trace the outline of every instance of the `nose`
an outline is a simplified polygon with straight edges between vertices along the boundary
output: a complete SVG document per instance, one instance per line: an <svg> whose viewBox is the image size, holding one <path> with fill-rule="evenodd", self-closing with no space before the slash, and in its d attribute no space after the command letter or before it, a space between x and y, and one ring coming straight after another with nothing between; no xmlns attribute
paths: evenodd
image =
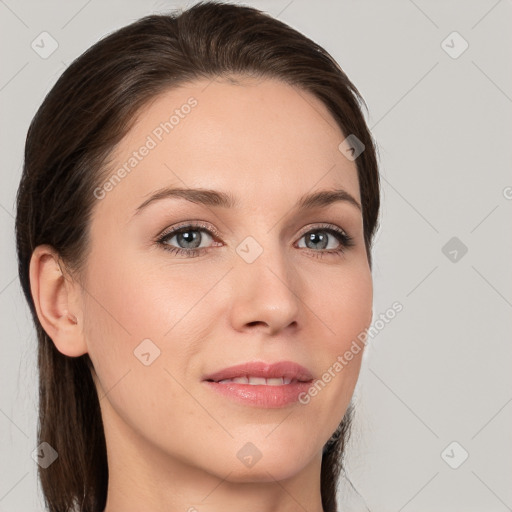
<svg viewBox="0 0 512 512"><path fill-rule="evenodd" d="M237 255L235 259L235 267L231 273L233 295L231 309L231 321L233 328L239 331L261 329L271 336L285 329L298 328L298 319L301 308L299 276L292 267L279 248L273 249L265 248L258 258L249 263L241 257Z"/></svg>

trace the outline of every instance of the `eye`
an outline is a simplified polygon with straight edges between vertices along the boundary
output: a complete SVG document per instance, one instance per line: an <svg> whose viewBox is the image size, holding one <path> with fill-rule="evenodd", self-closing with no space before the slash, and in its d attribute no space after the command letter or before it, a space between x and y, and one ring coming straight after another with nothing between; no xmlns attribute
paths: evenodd
<svg viewBox="0 0 512 512"><path fill-rule="evenodd" d="M346 249L354 245L354 239L335 225L324 224L306 232L301 238L305 238L305 242L306 248L311 250L315 253L314 256L318 257L322 257L326 255L340 255L345 252ZM327 250L330 242L329 238L335 239L334 246L329 248L332 250Z"/></svg>
<svg viewBox="0 0 512 512"><path fill-rule="evenodd" d="M208 242L208 239L212 239L216 234L206 228L206 224L187 224L183 226L175 228L163 234L157 241L164 249L172 253L183 255L187 257L191 257L198 256L212 247L200 247L203 242ZM169 243L175 238L174 243L182 247L176 247Z"/></svg>

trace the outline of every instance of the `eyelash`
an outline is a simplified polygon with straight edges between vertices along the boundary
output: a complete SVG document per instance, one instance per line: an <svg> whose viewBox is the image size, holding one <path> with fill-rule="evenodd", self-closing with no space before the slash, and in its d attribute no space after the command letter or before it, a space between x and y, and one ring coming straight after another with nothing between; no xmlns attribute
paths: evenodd
<svg viewBox="0 0 512 512"><path fill-rule="evenodd" d="M169 231L163 233L156 241L165 250L173 254L180 255L187 257L196 257L213 249L212 247L195 249L187 249L171 246L164 242L178 234L190 231L201 231L206 232L209 236L220 238L218 232L207 225L203 223L191 223L178 226ZM305 249L309 252L315 257L322 258L327 255L336 256L342 256L346 249L355 245L353 238L344 231L336 226L329 224L321 224L321 225L307 231L302 234L300 238L317 231L326 232L334 236L340 243L340 248L332 250L321 250Z"/></svg>

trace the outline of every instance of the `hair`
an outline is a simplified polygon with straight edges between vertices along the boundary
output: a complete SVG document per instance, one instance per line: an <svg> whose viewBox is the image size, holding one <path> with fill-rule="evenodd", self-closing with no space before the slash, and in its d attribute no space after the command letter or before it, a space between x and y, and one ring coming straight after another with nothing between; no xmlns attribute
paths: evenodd
<svg viewBox="0 0 512 512"><path fill-rule="evenodd" d="M322 47L289 26L252 7L212 2L200 2L187 10L146 16L106 36L89 48L67 68L47 95L31 122L27 134L22 174L17 196L17 208L15 228L19 278L35 324L38 342L39 396L38 443L47 442L58 452L58 459L46 469L38 468L46 506L50 512L102 512L106 504L108 477L106 444L98 396L92 377L93 366L88 354L71 358L59 352L39 321L31 294L29 272L31 255L39 244L48 244L53 247L70 275L80 281L81 272L85 267L90 246L89 224L96 200L93 192L106 174L106 165L115 147L128 132L145 106L167 90L204 78L247 76L279 80L311 94L323 102L345 136L353 133L365 146L356 161L362 207L365 246L371 269L371 246L378 223L380 188L376 149L360 107L367 107L359 92L333 58ZM335 433L324 447L321 468L321 495L324 512L337 511L337 483L341 472L352 418L352 402Z"/></svg>

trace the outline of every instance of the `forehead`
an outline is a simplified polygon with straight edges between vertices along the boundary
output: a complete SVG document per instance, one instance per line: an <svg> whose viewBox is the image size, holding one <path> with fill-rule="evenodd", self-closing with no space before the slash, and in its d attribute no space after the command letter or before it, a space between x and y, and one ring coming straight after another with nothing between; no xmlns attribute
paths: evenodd
<svg viewBox="0 0 512 512"><path fill-rule="evenodd" d="M241 199L241 204L253 209L277 206L284 208L298 197L317 188L344 188L360 202L356 163L346 158L337 148L345 136L323 103L311 94L276 80L243 79L237 84L224 80L201 80L166 91L147 104L141 111L131 129L114 151L111 165L102 184L110 179L113 184L99 206L103 210L119 217L131 213L152 191L170 186L185 188L207 188L226 191Z"/></svg>

